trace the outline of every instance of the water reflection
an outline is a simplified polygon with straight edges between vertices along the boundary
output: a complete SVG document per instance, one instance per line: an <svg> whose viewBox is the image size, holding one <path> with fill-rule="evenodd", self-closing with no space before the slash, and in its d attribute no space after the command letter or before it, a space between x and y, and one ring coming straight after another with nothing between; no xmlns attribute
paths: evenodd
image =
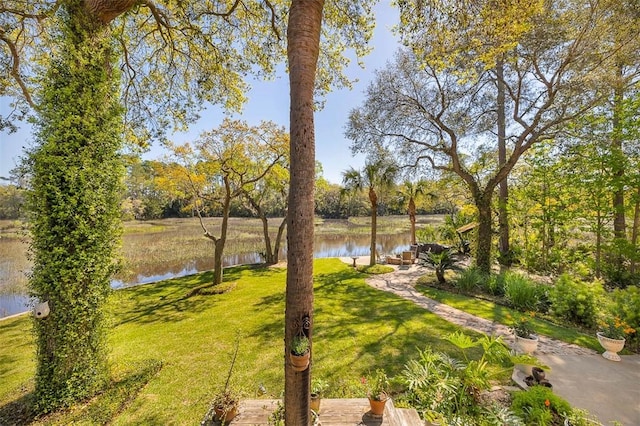
<svg viewBox="0 0 640 426"><path fill-rule="evenodd" d="M144 270L139 270L134 277L126 280L112 280L111 286L116 289L190 275L199 272L213 269L213 257L209 255L204 257L189 261L185 264L176 263L172 262L153 267L146 266ZM369 234L357 235L323 235L315 235L314 248L314 257L319 258L359 256L369 256L370 238ZM377 235L377 252L382 255L399 253L409 248L410 232L389 235ZM0 318L22 312L30 309L29 299L26 295L12 294L0 295ZM253 264L263 262L262 256L258 253L253 252L223 256L223 266L229 266L247 264ZM280 254L280 260L286 260L286 250L282 250Z"/></svg>

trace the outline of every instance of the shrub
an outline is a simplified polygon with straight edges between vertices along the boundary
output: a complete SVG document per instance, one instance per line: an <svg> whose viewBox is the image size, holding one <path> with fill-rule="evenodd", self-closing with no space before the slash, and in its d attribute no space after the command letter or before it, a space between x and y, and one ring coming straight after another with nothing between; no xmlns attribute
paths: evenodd
<svg viewBox="0 0 640 426"><path fill-rule="evenodd" d="M537 425L541 426L550 425L562 424L564 418L571 414L572 410L568 402L560 397L554 394L550 388L539 386L534 386L523 392L515 392L511 407L514 413L522 418L527 425Z"/></svg>
<svg viewBox="0 0 640 426"><path fill-rule="evenodd" d="M509 272L504 273L504 286L505 298L510 306L522 311L535 311L543 295L545 289L539 286L524 276L520 274Z"/></svg>
<svg viewBox="0 0 640 426"><path fill-rule="evenodd" d="M549 294L551 305L551 313L556 317L579 326L583 326L591 329L596 328L599 311L599 306L603 300L604 290L601 282L596 280L590 283L581 282L574 279L566 273L560 276Z"/></svg>
<svg viewBox="0 0 640 426"><path fill-rule="evenodd" d="M483 289L488 293L495 296L505 296L505 281L504 274L500 274L498 275L492 275L483 281Z"/></svg>
<svg viewBox="0 0 640 426"><path fill-rule="evenodd" d="M630 286L623 290L619 289L614 290L610 295L612 303L610 307L611 312L611 316L617 316L632 328L636 330L628 336L628 347L637 352L640 348L640 288L634 286Z"/></svg>
<svg viewBox="0 0 640 426"><path fill-rule="evenodd" d="M454 283L454 287L456 287L460 291L464 293L469 293L476 289L483 287L483 282L488 281L488 277L477 268L472 266L471 268L465 269L459 276Z"/></svg>
<svg viewBox="0 0 640 426"><path fill-rule="evenodd" d="M434 351L428 347L420 353L419 358L410 360L405 366L403 376L407 390L400 403L406 403L418 410L423 418L437 420L445 424L482 425L491 410L491 417L509 418L509 412L498 413L482 403L481 392L491 387L491 366L503 365L508 356L508 350L501 340L487 336L474 340L458 331L444 338L461 350L463 359L455 359L444 353ZM480 345L484 351L479 360L469 360L467 351Z"/></svg>

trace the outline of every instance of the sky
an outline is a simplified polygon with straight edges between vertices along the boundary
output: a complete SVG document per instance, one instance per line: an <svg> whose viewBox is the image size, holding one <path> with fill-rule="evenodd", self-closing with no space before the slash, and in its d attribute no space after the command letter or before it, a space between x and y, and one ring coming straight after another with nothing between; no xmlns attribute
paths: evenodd
<svg viewBox="0 0 640 426"><path fill-rule="evenodd" d="M316 137L316 160L323 165L323 175L329 182L340 184L342 180L342 173L351 167L359 169L364 165L364 155L352 156L350 149L351 142L343 135L349 113L352 109L360 106L364 100L364 91L373 78L375 70L383 67L400 45L391 32L391 28L398 20L398 11L390 6L388 0L378 4L375 9L377 24L371 44L373 51L363 59L365 66L363 70L354 59L347 69L347 74L352 80L357 79L351 90L345 89L335 91L328 94L325 99L324 108L315 114ZM240 114L232 114L232 118L245 120L251 125L257 125L263 120L268 120L289 129L289 82L286 73L281 70L273 81L249 81L252 88L247 96L248 100ZM24 147L32 143L30 128L23 123L19 131L13 134L0 133L0 177L8 177L9 171L15 167L22 153ZM226 116L220 107L212 106L200 113L201 119L191 125L188 132L175 134L169 137L175 142L193 141L204 131L218 127ZM161 159L167 154L156 142L148 152L143 155L143 159ZM9 109L8 99L1 98L0 112L5 115Z"/></svg>

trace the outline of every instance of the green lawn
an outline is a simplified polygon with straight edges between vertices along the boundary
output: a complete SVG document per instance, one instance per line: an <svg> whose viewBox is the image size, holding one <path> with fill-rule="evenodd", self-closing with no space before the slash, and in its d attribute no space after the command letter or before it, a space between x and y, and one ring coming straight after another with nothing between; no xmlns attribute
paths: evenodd
<svg viewBox="0 0 640 426"><path fill-rule="evenodd" d="M207 273L116 291L111 304L114 321L111 336L111 356L114 385L110 391L86 405L41 421L37 424L67 424L80 418L79 425L105 421L115 425L198 424L206 412L213 394L224 382L237 335L241 336L239 356L234 374L235 381L243 385L252 398L261 383L267 388L265 398L280 397L283 391L283 350L285 269L244 267L225 269L225 280L234 290L223 294L184 298L190 289L209 280L211 275ZM320 259L315 262L315 299L313 376L327 379L332 384L328 396L344 396L354 390L362 374L383 367L391 376L400 373L404 365L419 349L428 346L455 354L455 348L439 337L454 331L457 327L397 296L371 288L364 283L366 276L336 259ZM0 422L32 391L34 366L29 316L0 321Z"/></svg>
<svg viewBox="0 0 640 426"><path fill-rule="evenodd" d="M489 301L459 294L452 293L441 290L425 285L419 285L415 288L426 296L430 298L482 318L506 325L511 325L515 317L522 315L527 315L515 310ZM534 317L530 322L537 334L541 334L562 341L575 344L602 352L602 348L595 337L582 333L578 330L561 326L550 322L540 318Z"/></svg>

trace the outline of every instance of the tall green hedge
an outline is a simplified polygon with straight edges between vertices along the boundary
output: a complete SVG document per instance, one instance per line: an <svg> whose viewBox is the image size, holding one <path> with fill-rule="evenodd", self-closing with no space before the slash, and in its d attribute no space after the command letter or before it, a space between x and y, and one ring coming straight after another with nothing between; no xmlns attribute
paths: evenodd
<svg viewBox="0 0 640 426"><path fill-rule="evenodd" d="M114 259L120 239L119 205L123 173L119 155L122 145L122 109L119 103L118 72L109 65L113 62L111 45L105 29L89 24L90 20L82 14L82 1L67 2L61 12L60 51L54 54L44 78L36 127L36 146L28 157L32 181L28 201L32 230L31 254L35 265L29 282L32 295L50 304L50 315L43 319L34 319L37 342L37 366L35 391L36 409L40 412L47 412L92 395L103 387L108 378L106 339L106 319L103 307L110 292L110 279L115 267Z"/></svg>

